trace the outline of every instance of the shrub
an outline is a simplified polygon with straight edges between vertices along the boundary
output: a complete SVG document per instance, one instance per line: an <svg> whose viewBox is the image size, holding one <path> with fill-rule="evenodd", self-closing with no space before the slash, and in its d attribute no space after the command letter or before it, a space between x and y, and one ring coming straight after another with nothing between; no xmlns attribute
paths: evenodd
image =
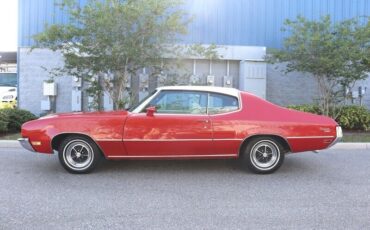
<svg viewBox="0 0 370 230"><path fill-rule="evenodd" d="M300 111L312 113L321 115L322 114L320 109L319 106L315 105L307 104L303 104L305 105L289 105L288 108L293 109Z"/></svg>
<svg viewBox="0 0 370 230"><path fill-rule="evenodd" d="M370 113L365 107L352 105L350 106L344 106L342 107L336 120L344 129L355 130L366 130L364 131L370 130Z"/></svg>
<svg viewBox="0 0 370 230"><path fill-rule="evenodd" d="M26 122L32 120L37 119L37 117L33 114L28 111L20 109L13 109L8 108L4 109L0 109L0 132L6 133L7 132L19 132L21 128L21 125Z"/></svg>
<svg viewBox="0 0 370 230"><path fill-rule="evenodd" d="M352 105L343 106L335 109L334 113L332 108L331 110L330 108L331 114L337 114L335 119L338 123L343 129L352 130L361 130L365 131L370 130L370 112L366 108L362 106ZM289 105L288 108L297 110L305 112L308 112L321 115L322 114L318 106L314 105Z"/></svg>
<svg viewBox="0 0 370 230"><path fill-rule="evenodd" d="M8 124L5 120L1 115L1 112L0 115L0 133L6 133L8 131L7 124Z"/></svg>

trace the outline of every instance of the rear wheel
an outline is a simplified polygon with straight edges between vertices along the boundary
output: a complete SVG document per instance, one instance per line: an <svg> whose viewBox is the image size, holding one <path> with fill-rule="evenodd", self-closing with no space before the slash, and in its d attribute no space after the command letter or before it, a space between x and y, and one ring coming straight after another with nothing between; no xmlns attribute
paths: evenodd
<svg viewBox="0 0 370 230"><path fill-rule="evenodd" d="M80 136L69 136L63 140L59 148L59 152L58 154L60 162L64 168L68 171L72 173L87 173L93 170L101 158L101 154L99 149L95 143L88 138Z"/></svg>
<svg viewBox="0 0 370 230"><path fill-rule="evenodd" d="M284 160L284 154L282 145L274 139L269 137L259 137L251 140L243 150L241 158L243 166L256 173L263 174L267 174L272 173L278 169L282 164Z"/></svg>

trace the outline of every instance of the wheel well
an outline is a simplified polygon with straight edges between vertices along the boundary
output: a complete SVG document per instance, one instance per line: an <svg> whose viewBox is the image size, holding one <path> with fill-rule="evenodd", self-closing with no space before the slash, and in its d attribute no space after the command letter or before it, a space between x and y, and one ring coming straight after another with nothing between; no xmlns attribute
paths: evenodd
<svg viewBox="0 0 370 230"><path fill-rule="evenodd" d="M97 144L96 145L99 149L102 155L104 155L103 151L102 150L98 144L89 136L85 134L75 133L65 133L57 135L52 139L51 144L52 149L58 151L58 149L63 140L69 136L77 136L84 137L90 139L93 143Z"/></svg>
<svg viewBox="0 0 370 230"><path fill-rule="evenodd" d="M267 137L272 138L279 142L282 146L284 149L284 153L290 152L291 150L289 143L288 144L287 140L280 136L276 135L254 135L245 139L242 144L240 148L239 153L241 153L243 151L250 141L256 138L263 137Z"/></svg>

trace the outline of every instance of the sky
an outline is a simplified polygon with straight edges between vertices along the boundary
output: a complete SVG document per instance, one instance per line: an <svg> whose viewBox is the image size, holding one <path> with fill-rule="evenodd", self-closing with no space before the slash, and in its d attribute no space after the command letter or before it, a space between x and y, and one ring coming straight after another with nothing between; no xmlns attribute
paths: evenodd
<svg viewBox="0 0 370 230"><path fill-rule="evenodd" d="M16 51L17 49L17 37L18 5L18 0L0 0L0 52L5 51Z"/></svg>

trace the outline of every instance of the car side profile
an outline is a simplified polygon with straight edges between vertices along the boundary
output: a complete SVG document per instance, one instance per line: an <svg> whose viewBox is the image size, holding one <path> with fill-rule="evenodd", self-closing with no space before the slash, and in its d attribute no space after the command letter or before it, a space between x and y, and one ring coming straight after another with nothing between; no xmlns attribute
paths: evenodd
<svg viewBox="0 0 370 230"><path fill-rule="evenodd" d="M203 86L168 86L158 88L150 95L128 111L94 112L87 113L81 112L49 115L23 124L20 141L23 147L31 151L50 154L57 152L62 166L71 173L86 173L92 171L102 157L109 159L214 159L239 158L244 167L256 173L266 174L274 172L282 165L286 153L293 153L325 149L333 145L341 139L342 135L341 127L331 118L288 109L273 104L249 93L230 88Z"/></svg>

